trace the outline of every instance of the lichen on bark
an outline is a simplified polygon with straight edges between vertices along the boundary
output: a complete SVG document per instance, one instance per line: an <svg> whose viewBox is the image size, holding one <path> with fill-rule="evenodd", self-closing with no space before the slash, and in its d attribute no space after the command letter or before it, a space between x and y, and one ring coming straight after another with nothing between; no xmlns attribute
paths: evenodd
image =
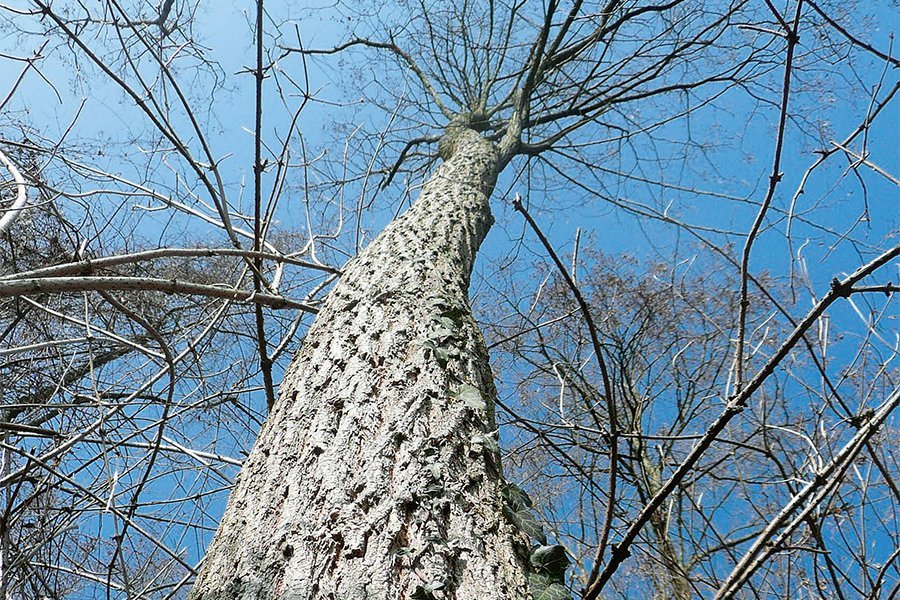
<svg viewBox="0 0 900 600"><path fill-rule="evenodd" d="M502 494L504 484L498 455L483 442L497 430L492 406L496 395L485 346L468 304L469 280L476 253L492 223L489 201L500 163L496 147L473 130L457 126L440 145L444 161L428 181L416 203L346 266L280 386L279 398L241 472L218 531L206 555L190 597L195 600L292 598L345 600L410 598L527 600L527 537L504 517Z"/></svg>

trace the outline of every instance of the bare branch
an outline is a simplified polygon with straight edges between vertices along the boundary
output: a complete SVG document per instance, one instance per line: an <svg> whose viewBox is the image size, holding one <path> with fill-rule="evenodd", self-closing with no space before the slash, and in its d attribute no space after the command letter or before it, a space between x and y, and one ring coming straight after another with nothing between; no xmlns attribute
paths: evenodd
<svg viewBox="0 0 900 600"><path fill-rule="evenodd" d="M0 297L10 297L54 293L92 291L151 291L197 295L239 302L254 303L281 309L297 309L313 313L319 312L317 308L285 297L245 290L214 286L183 281L176 279L167 279L132 277L89 277L50 277L7 280L0 282Z"/></svg>

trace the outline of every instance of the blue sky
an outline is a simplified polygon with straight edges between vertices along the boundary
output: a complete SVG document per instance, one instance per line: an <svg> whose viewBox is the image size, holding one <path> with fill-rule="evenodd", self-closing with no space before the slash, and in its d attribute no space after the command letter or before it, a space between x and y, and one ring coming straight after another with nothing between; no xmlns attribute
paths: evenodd
<svg viewBox="0 0 900 600"><path fill-rule="evenodd" d="M702 111L659 130L653 140L645 138L611 155L606 168L679 187L664 189L635 180L618 181L608 172L585 184L604 188L608 197L646 204L691 223L742 233L748 231L757 208L722 196L758 201L763 197L771 168L776 112L734 89L715 110ZM142 158L153 133L134 104L83 59L73 60L65 48L51 48L39 68L53 86L31 72L6 109L8 118L28 122L35 135L48 140L60 139L79 115L66 141L85 148L83 160L131 179L155 181L176 190L162 161ZM864 166L848 174L848 161L838 153L815 172L795 206L798 214L816 204L815 218L838 233L851 229L867 205L872 218L853 227L860 244L845 243L839 236L795 220L792 247L785 242L786 221L772 212L751 259L754 272L770 271L786 286L788 272L799 269L798 255L804 259L815 294L821 298L832 278L849 272L872 254L865 244L882 247L896 244L898 186ZM199 11L194 29L198 41L213 49L219 68L195 76L185 67L188 94L199 105L204 129L209 135L236 210L248 213L252 172L253 79L243 71L253 60L247 3L217 1L216 8ZM577 228L606 254L632 254L650 262L687 260L702 250L676 227L638 217L562 182L542 194L540 181L529 198L533 212L558 251L570 253ZM870 101L859 92L867 89L880 101L897 80L896 70L863 57L851 79L797 80L791 106L803 120L789 123L783 154L783 179L774 198L773 209L787 211L806 169L816 161L816 150L829 147L831 140L841 140L864 119ZM486 241L473 284L476 306L497 266L518 258L523 288L535 290L551 268L530 232L523 235L523 223L504 200L504 194L526 193L511 168L498 182L494 207L498 223ZM360 124L377 127L386 117L358 106L337 77L343 73L339 58L324 58L309 62L309 86L322 101L309 102L299 118L299 129L312 157L323 147L339 151L326 137L333 119L348 119L348 129ZM272 20L287 23L283 45L296 46L295 24L307 46L328 47L342 38L344 22L326 13L279 7ZM148 246L173 231L221 246L228 245L220 230L162 212L140 213L134 215L136 235ZM900 174L897 140L900 111L896 102L888 106L866 141L870 160L895 177ZM265 110L266 140L273 145L287 129L293 111L300 103L298 90L285 85L283 101L270 79ZM872 24L857 32L878 48L887 51L898 22L895 8L885 2L868 5ZM304 230L303 178L297 176L276 213L283 228ZM383 203L365 214L363 224L373 236L395 212L400 200L382 196ZM11 34L7 28L0 40L0 51L24 57L37 48L37 38ZM0 73L0 95L10 88L18 75L18 64L7 61ZM859 315L845 306L834 312L835 326L859 326ZM295 54L278 63L286 74L301 82L302 64ZM626 116L639 122L655 109L678 109L678 104L634 110ZM810 295L801 287L793 314L800 315L811 305ZM95 196L96 210L111 211L119 198ZM644 152L657 151L666 160L647 164ZM221 77L226 84L212 96L211 77ZM173 122L185 133L188 125L181 113ZM199 547L191 544L190 555L198 559ZM7 128L2 134L16 140L17 133ZM693 144L682 143L689 129ZM221 502L213 502L211 511L222 510ZM886 276L898 277L895 264ZM694 188L717 195L693 194ZM346 101L344 106L329 104L336 99ZM849 360L838 349L836 360ZM723 235L709 234L724 244ZM740 245L738 235L727 238ZM269 174L263 186L273 184Z"/></svg>

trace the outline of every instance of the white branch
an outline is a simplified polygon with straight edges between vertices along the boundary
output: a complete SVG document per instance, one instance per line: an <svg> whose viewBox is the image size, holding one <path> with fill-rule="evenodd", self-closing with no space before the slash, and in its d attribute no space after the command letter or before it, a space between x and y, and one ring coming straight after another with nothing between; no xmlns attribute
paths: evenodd
<svg viewBox="0 0 900 600"><path fill-rule="evenodd" d="M26 182L17 168L7 157L1 150L0 153L0 161L10 172L17 187L17 195L11 207L4 209L4 213L0 220L0 234L4 233L12 224L25 206L27 200L26 187Z"/></svg>

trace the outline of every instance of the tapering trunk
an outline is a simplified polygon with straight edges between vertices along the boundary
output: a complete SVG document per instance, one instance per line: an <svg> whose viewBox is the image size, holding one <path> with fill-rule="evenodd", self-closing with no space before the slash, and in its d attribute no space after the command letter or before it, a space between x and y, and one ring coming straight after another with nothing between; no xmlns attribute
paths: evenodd
<svg viewBox="0 0 900 600"><path fill-rule="evenodd" d="M464 600L524 600L530 597L526 585L527 538L503 517L501 465L488 437L496 428L492 404L496 394L483 341L466 300L474 256L493 222L488 201L498 170L497 150L474 131L455 130L440 145L445 160L425 186L417 202L350 263L317 318L281 385L279 398L245 464L191 594L193 600L298 598L391 600L415 597Z"/></svg>

